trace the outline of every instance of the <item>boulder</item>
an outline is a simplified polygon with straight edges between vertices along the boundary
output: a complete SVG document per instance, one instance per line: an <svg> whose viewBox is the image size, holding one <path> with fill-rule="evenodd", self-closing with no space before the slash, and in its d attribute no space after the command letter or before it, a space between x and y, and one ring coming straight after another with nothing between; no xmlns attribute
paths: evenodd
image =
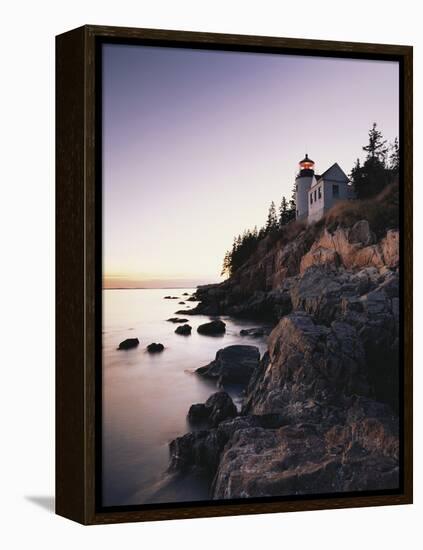
<svg viewBox="0 0 423 550"><path fill-rule="evenodd" d="M178 302L179 305L185 305L185 302L183 301Z"/></svg>
<svg viewBox="0 0 423 550"><path fill-rule="evenodd" d="M370 229L368 221L363 219L355 223L350 230L348 235L348 239L349 243L359 243L365 246L371 245L376 242L376 238L374 233Z"/></svg>
<svg viewBox="0 0 423 550"><path fill-rule="evenodd" d="M331 409L321 407L320 403L329 401L340 408L344 406L345 397L355 394L367 395L370 390L366 374L365 353L362 343L355 328L347 323L335 321L328 327L315 323L309 313L297 312L283 318L269 336L269 353L268 366L259 370L254 385L250 384L243 409L244 413L253 414L280 413L295 421L330 421Z"/></svg>
<svg viewBox="0 0 423 550"><path fill-rule="evenodd" d="M176 323L185 323L189 320L187 319L177 317L173 317L166 320L169 322Z"/></svg>
<svg viewBox="0 0 423 550"><path fill-rule="evenodd" d="M195 469L202 470L212 476L218 465L220 455L224 442L220 440L218 430L203 430L189 433L188 433L171 441L169 445L170 462L168 470L171 472L184 472Z"/></svg>
<svg viewBox="0 0 423 550"><path fill-rule="evenodd" d="M271 328L269 327L254 327L256 328L243 329L240 331L240 335L242 336L259 337L267 336L271 332Z"/></svg>
<svg viewBox="0 0 423 550"><path fill-rule="evenodd" d="M152 343L147 346L147 351L150 353L154 353L161 352L165 349L164 348L163 344L159 343Z"/></svg>
<svg viewBox="0 0 423 550"><path fill-rule="evenodd" d="M237 414L237 410L230 396L225 391L220 391L209 397L205 404L195 404L190 407L188 414L188 420L193 425L207 425L210 427L215 427L225 420L235 417Z"/></svg>
<svg viewBox="0 0 423 550"><path fill-rule="evenodd" d="M199 430L188 433L171 441L169 445L170 460L169 465L169 471L185 472L191 470L201 470L207 473L211 478L215 475L219 462L220 455L225 445L232 436L240 429L259 425L259 421L254 417L237 417L221 422L217 428Z"/></svg>
<svg viewBox="0 0 423 550"><path fill-rule="evenodd" d="M209 411L205 404L201 403L202 404L193 404L189 409L187 417L189 422L192 426L203 426L207 425L209 416Z"/></svg>
<svg viewBox="0 0 423 550"><path fill-rule="evenodd" d="M215 380L218 385L222 385L234 383L247 384L256 368L258 368L260 359L260 353L258 348L254 346L242 345L232 345L218 351L214 360L209 364L196 370L196 374Z"/></svg>
<svg viewBox="0 0 423 550"><path fill-rule="evenodd" d="M225 333L226 329L226 325L223 321L219 320L214 320L207 323L199 325L197 329L197 333L204 335L217 335Z"/></svg>
<svg viewBox="0 0 423 550"><path fill-rule="evenodd" d="M221 452L213 486L213 499L281 496L369 490L394 489L398 487L399 481L398 461L394 451L381 452L365 446L351 434L349 426L338 425L329 431L320 429L318 425L298 424L283 427L275 430L256 427L237 430Z"/></svg>
<svg viewBox="0 0 423 550"><path fill-rule="evenodd" d="M167 295L169 296L165 296L164 299L170 299L175 300L173 299L178 299L178 298L177 296L173 296Z"/></svg>
<svg viewBox="0 0 423 550"><path fill-rule="evenodd" d="M139 339L137 338L130 338L126 339L120 343L117 349L120 350L128 350L137 347L139 344Z"/></svg>
<svg viewBox="0 0 423 550"><path fill-rule="evenodd" d="M175 312L176 315L194 315L203 313L196 307L194 308L188 309L182 309Z"/></svg>
<svg viewBox="0 0 423 550"><path fill-rule="evenodd" d="M175 333L181 335L190 335L192 330L192 328L190 325L186 324L182 325L181 325L176 328Z"/></svg>

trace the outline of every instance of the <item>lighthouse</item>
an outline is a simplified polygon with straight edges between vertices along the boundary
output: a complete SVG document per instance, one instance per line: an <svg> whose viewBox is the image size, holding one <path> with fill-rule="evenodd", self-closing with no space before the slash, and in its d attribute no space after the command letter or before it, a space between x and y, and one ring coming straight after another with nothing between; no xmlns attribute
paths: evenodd
<svg viewBox="0 0 423 550"><path fill-rule="evenodd" d="M308 218L308 193L312 184L314 176L314 161L309 158L307 153L304 158L299 163L299 172L296 178L295 183L296 205L296 219Z"/></svg>
<svg viewBox="0 0 423 550"><path fill-rule="evenodd" d="M336 162L321 175L316 175L314 169L315 162L306 155L299 163L299 172L295 181L296 213L296 219L304 219L308 223L312 223L320 220L335 203L341 200L349 200L355 198L354 190L350 184L348 177Z"/></svg>

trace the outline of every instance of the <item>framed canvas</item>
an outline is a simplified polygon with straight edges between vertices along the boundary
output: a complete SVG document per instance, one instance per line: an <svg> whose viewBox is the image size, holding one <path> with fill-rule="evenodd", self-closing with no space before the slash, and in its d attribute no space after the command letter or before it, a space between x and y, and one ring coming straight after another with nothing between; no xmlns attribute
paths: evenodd
<svg viewBox="0 0 423 550"><path fill-rule="evenodd" d="M92 26L84 26L56 37L57 82L57 212L56 513L84 524L92 524L412 503L412 47L385 45Z"/></svg>

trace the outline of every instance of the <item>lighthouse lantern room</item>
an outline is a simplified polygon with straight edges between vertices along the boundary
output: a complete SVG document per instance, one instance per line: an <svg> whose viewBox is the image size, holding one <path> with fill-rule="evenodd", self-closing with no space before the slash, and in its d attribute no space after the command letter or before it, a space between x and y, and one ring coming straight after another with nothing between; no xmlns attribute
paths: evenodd
<svg viewBox="0 0 423 550"><path fill-rule="evenodd" d="M308 218L308 192L312 183L314 175L314 162L307 155L299 163L299 167L300 169L295 181L296 201L296 219Z"/></svg>
<svg viewBox="0 0 423 550"><path fill-rule="evenodd" d="M304 171L314 171L314 164L315 164L313 160L309 159L308 154L306 154L304 159L301 160L299 164L300 169L300 173Z"/></svg>

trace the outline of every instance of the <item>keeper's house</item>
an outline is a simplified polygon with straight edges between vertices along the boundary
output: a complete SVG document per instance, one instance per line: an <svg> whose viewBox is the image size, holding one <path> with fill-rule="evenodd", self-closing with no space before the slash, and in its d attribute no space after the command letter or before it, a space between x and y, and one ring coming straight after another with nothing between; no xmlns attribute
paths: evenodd
<svg viewBox="0 0 423 550"><path fill-rule="evenodd" d="M321 175L316 175L314 169L315 164L306 154L304 159L300 161L299 165L300 169L295 181L296 201L296 219L305 219L310 223L318 221L337 201L351 199L355 198L352 186L347 176L336 162Z"/></svg>

